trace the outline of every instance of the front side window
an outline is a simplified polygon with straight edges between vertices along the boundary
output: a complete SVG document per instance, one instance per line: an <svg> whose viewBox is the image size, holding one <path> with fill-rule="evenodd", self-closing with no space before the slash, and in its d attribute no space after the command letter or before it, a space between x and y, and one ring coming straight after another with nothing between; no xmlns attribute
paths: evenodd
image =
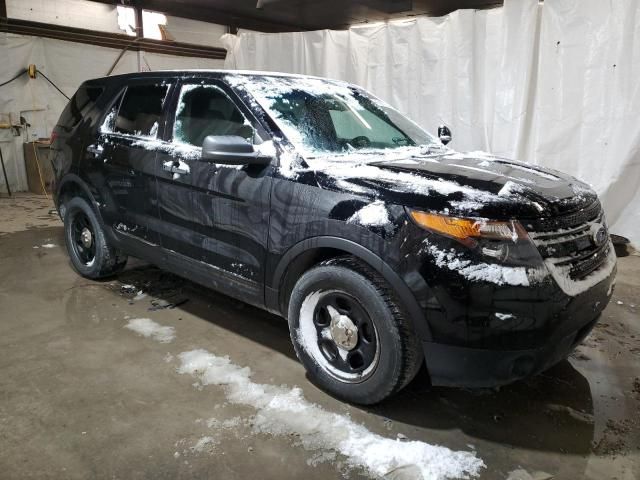
<svg viewBox="0 0 640 480"><path fill-rule="evenodd" d="M213 85L184 85L181 91L178 103L174 125L173 136L175 142L201 147L206 136L213 135L230 135L241 136L252 143L254 133L254 129L232 100L228 97L224 91Z"/></svg>
<svg viewBox="0 0 640 480"><path fill-rule="evenodd" d="M438 144L437 140L396 110L361 90L346 84L305 77L253 76L236 76L230 75L226 78L233 87L243 89L256 99L278 125L286 137L307 157L356 151L374 151Z"/></svg>
<svg viewBox="0 0 640 480"><path fill-rule="evenodd" d="M168 85L138 85L127 87L125 94L117 114L113 128L114 131L119 133L138 136L155 136L162 116L162 111L164 103L169 87Z"/></svg>

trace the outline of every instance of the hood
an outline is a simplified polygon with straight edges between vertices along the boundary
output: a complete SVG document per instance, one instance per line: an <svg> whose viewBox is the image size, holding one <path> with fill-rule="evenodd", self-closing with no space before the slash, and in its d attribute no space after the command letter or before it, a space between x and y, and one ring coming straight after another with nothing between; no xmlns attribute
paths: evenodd
<svg viewBox="0 0 640 480"><path fill-rule="evenodd" d="M366 163L350 162L341 157L327 163L332 164L323 170L323 179L339 189L362 193L371 193L377 198L387 202L425 210L440 211L459 216L475 216L494 219L551 217L573 212L592 204L598 197L588 185L560 172L489 155L483 152L459 153L449 151L441 154L431 155L386 155L379 160L369 158Z"/></svg>

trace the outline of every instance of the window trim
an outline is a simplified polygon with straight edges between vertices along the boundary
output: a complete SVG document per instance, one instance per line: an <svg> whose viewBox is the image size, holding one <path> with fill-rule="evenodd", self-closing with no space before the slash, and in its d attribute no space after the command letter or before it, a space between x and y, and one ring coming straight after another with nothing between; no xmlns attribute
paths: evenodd
<svg viewBox="0 0 640 480"><path fill-rule="evenodd" d="M127 95L132 87L136 88L141 87L162 87L165 85L158 85L157 82L149 83L151 82L132 82L127 85L124 93L118 107L116 114L113 133L118 135L143 139L147 139L151 136L147 134L140 134L124 132L116 131L119 114L123 106L124 100L127 99ZM166 84L167 90L162 101L160 113L157 120L158 125L155 137L157 139L159 130L164 116L168 97L171 91L171 84Z"/></svg>
<svg viewBox="0 0 640 480"><path fill-rule="evenodd" d="M178 104L183 87L194 85L211 85L219 90L231 101L253 128L258 137L264 142L272 139L272 135L268 132L257 118L253 111L242 101L229 85L220 79L208 77L181 79L176 82L170 108L167 112L164 134L162 138L165 142L176 143L174 137L174 127L177 115ZM192 146L198 148L202 146ZM253 145L259 145L254 142Z"/></svg>
<svg viewBox="0 0 640 480"><path fill-rule="evenodd" d="M145 86L157 86L159 82L165 82L168 87L167 93L165 97L158 123L158 129L156 136L153 140L163 140L164 131L168 112L172 101L176 85L178 84L177 79L173 78L165 78L160 77L149 79L141 79L128 82L120 87L112 98L107 107L103 111L104 113L98 121L97 126L99 131L108 115L115 109L116 115L116 120L125 97L130 87ZM99 133L125 139L131 139L150 140L150 137L145 135L138 135L119 132L114 130Z"/></svg>
<svg viewBox="0 0 640 480"><path fill-rule="evenodd" d="M114 108L118 111L120 107L122 100L127 89L126 85L117 89L115 94L111 94L109 99L105 106L101 108L101 115L97 119L96 124L96 128L99 134L102 135L112 134L117 133L112 131L108 132L102 132L101 129L106 119Z"/></svg>

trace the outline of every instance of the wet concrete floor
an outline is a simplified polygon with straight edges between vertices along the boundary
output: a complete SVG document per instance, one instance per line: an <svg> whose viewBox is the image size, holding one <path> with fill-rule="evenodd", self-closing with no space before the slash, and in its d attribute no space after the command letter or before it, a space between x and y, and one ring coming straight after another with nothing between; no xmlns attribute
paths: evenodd
<svg viewBox="0 0 640 480"><path fill-rule="evenodd" d="M461 450L475 450L486 464L481 479L640 479L640 256L635 254L619 259L618 287L597 328L567 361L532 379L493 391L427 387L424 371L407 389L383 404L370 408L345 405L310 384L290 345L286 322L272 315L193 284L134 260L119 277L98 282L79 277L69 266L60 221L48 213L51 203L43 197L22 194L13 199L0 198L0 478L138 478L297 479L362 478L363 472L349 468L340 456L326 461L296 444L296 439L251 432L251 408L228 403L220 386L196 387L192 377L176 374L176 354L199 347L231 358L235 364L251 367L254 381L276 385L300 386L306 398L335 413L346 414L372 431L390 438L404 437ZM150 341L123 328L129 318L145 317L176 328L176 341L166 344ZM203 420L214 417L232 426L211 430ZM208 449L193 449L202 436L214 438Z"/></svg>

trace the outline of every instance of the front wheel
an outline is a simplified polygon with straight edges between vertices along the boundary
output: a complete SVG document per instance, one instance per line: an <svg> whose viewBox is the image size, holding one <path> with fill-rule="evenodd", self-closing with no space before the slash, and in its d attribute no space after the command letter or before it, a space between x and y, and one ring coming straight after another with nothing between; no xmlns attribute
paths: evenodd
<svg viewBox="0 0 640 480"><path fill-rule="evenodd" d="M294 287L289 304L288 318L292 341L298 357L315 383L337 397L354 403L365 404L377 403L404 387L414 378L422 363L423 358L420 344L393 293L382 277L370 267L350 257L326 261L306 272Z"/></svg>
<svg viewBox="0 0 640 480"><path fill-rule="evenodd" d="M72 264L76 271L87 278L96 279L115 274L124 269L128 257L109 245L105 236L102 225L95 212L84 198L76 197L64 204L64 226L66 247Z"/></svg>

